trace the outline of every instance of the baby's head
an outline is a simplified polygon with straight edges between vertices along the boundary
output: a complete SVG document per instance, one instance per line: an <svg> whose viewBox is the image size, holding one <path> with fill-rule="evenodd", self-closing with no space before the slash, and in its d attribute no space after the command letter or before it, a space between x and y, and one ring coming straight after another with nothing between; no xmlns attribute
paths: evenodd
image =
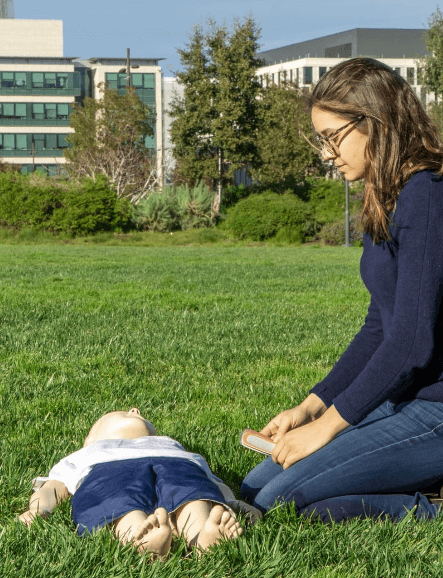
<svg viewBox="0 0 443 578"><path fill-rule="evenodd" d="M85 447L97 441L105 439L133 439L145 436L156 436L156 431L152 423L140 416L140 412L137 408L133 408L127 412L121 411L112 412L104 415L95 422L84 442Z"/></svg>

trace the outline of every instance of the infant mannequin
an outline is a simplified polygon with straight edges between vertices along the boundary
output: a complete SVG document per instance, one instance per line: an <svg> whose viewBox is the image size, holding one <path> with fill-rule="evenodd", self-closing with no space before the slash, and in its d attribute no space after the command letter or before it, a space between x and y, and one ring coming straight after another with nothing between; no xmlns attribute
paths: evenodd
<svg viewBox="0 0 443 578"><path fill-rule="evenodd" d="M212 473L202 456L188 452L177 442L166 436L157 436L153 424L141 416L137 407L126 412L120 411L105 414L92 426L82 449L66 457L52 468L47 478L35 478L34 483L35 492L30 500L29 507L18 519L29 526L36 515L47 517L62 500L72 495L72 513L79 534L97 529L107 524L112 524L116 537L124 544L130 542L141 552L150 552L157 556L163 556L169 551L173 532L183 535L189 547L194 545L203 551L221 539L235 539L244 532L231 507L249 514L252 521L260 514L254 508L236 500L233 492Z"/></svg>

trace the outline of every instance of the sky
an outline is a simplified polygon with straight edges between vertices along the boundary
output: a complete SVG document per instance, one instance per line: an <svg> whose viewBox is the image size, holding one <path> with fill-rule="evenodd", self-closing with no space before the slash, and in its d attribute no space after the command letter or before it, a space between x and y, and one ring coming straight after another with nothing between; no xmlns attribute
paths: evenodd
<svg viewBox="0 0 443 578"><path fill-rule="evenodd" d="M180 70L180 59L176 49L185 47L195 25L206 26L210 17L218 24L232 25L233 20L252 16L261 30L261 50L267 50L356 28L407 28L426 29L430 15L437 9L435 1L423 0L334 0L121 0L14 0L15 15L16 19L55 19L63 21L64 37L64 56L76 56L82 59L93 57L126 57L126 49L130 47L131 57L165 59L160 63L165 76L173 76L175 71Z"/></svg>

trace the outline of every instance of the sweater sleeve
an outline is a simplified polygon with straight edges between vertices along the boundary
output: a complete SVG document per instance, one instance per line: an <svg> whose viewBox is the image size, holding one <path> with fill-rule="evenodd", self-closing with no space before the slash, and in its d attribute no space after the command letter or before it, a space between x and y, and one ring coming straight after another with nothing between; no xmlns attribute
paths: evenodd
<svg viewBox="0 0 443 578"><path fill-rule="evenodd" d="M435 346L438 341L441 322L439 315L443 292L443 197L442 182L435 186L427 172L409 182L402 191L398 201L394 224L397 228L396 241L398 246L397 275L393 316L386 335L361 372L346 389L337 395L333 402L341 416L351 424L357 424L370 412L388 398L398 398L411 384L426 381L426 371L435 359Z"/></svg>
<svg viewBox="0 0 443 578"><path fill-rule="evenodd" d="M324 402L327 407L331 406L335 398L353 382L363 370L383 340L383 331L381 318L379 309L372 298L364 324L353 340L337 362L331 371L324 379L311 389L310 393L314 393Z"/></svg>

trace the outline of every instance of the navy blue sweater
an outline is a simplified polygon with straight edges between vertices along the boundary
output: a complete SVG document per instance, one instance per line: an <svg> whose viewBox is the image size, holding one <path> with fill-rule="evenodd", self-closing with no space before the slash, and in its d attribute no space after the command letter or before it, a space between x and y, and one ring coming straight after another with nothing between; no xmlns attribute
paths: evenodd
<svg viewBox="0 0 443 578"><path fill-rule="evenodd" d="M428 170L414 174L400 193L390 229L392 240L374 244L369 234L364 236L364 249L361 261L361 276L371 295L369 310L364 324L331 372L311 390L328 406L334 404L341 416L351 424L356 425L370 412L387 399L395 403L416 398L443 402L443 183Z"/></svg>

